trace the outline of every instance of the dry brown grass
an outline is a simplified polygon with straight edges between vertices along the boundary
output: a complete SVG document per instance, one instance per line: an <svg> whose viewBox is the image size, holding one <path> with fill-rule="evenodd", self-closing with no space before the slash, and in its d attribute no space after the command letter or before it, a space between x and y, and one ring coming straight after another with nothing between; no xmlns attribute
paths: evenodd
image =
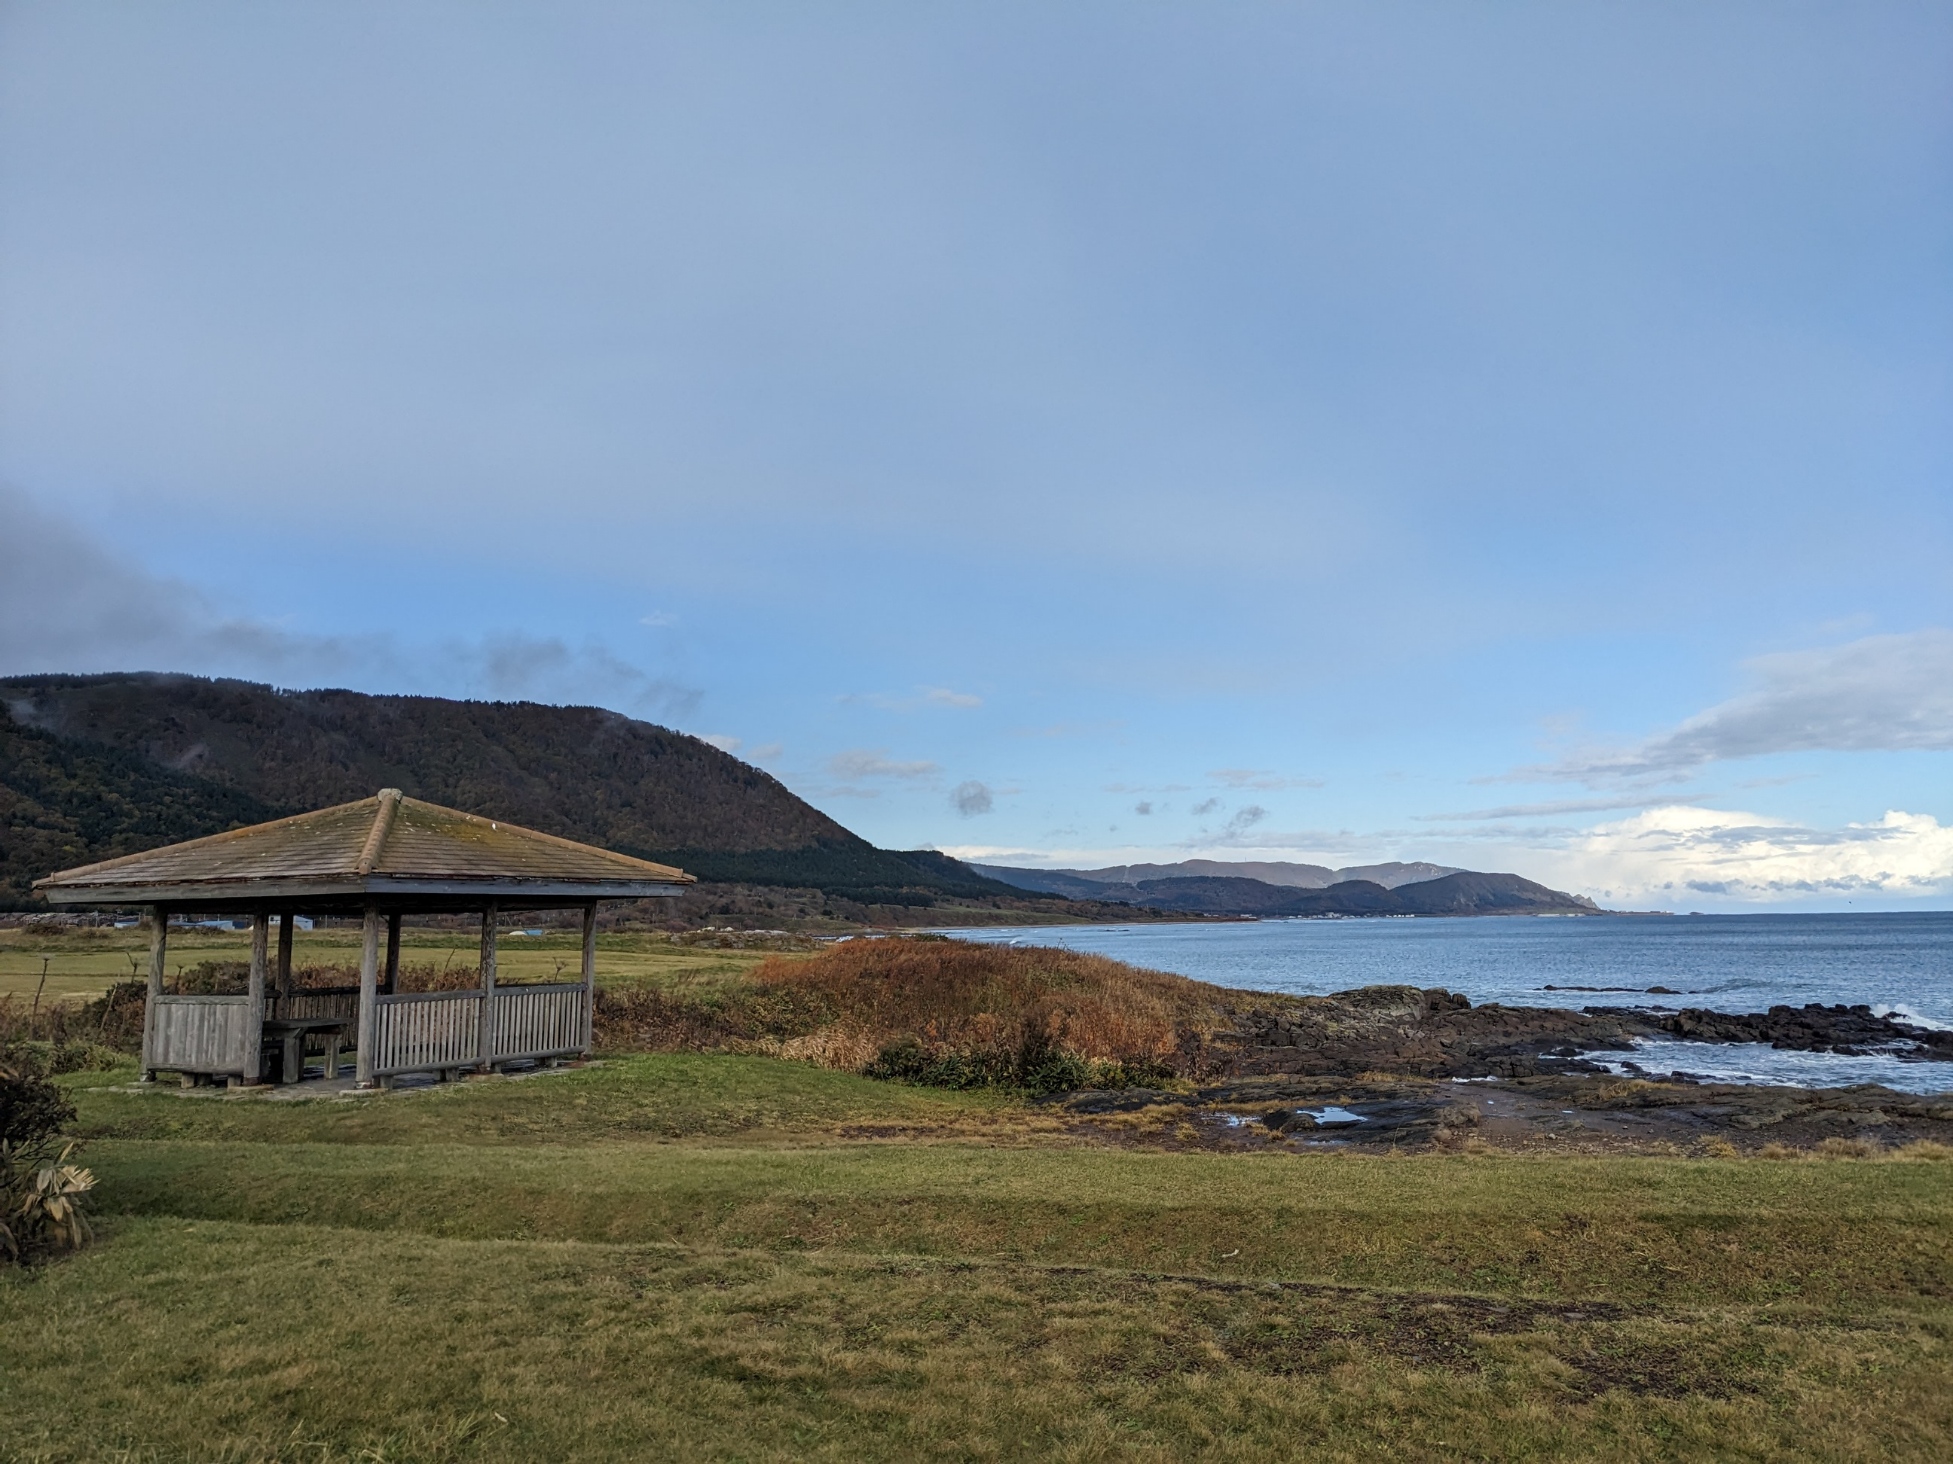
<svg viewBox="0 0 1953 1464"><path fill-rule="evenodd" d="M885 1041L909 1035L926 1044L976 1050L1014 1047L1031 1033L1087 1060L1118 1062L1141 1060L1173 1065L1189 1060L1226 1018L1220 989L1182 977L1135 968L1108 958L1058 949L903 939L845 942L811 961L768 960L753 973L754 984L823 1001L868 1036Z"/></svg>
<svg viewBox="0 0 1953 1464"><path fill-rule="evenodd" d="M1051 1057L1153 1076L1199 1076L1210 1070L1209 1041L1229 1020L1228 1002L1237 994L1185 978L1131 967L1108 958L1055 949L897 938L846 942L810 959L769 958L738 985L696 996L646 989L599 992L599 1041L608 1047L647 1050L730 1050L778 1055L854 1071L865 1070L905 1043L923 1064L948 1064L966 1075L1023 1073Z"/></svg>

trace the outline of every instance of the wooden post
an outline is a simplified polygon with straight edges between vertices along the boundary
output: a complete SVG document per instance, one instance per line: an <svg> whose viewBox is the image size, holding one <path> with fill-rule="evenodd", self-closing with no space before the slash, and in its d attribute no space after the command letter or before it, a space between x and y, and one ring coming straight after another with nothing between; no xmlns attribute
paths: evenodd
<svg viewBox="0 0 1953 1464"><path fill-rule="evenodd" d="M167 909L159 904L148 908L147 915L150 925L150 958L143 1038L142 1081L153 1082L155 1077L154 1056L156 1045L154 1036L163 988L167 941Z"/></svg>
<svg viewBox="0 0 1953 1464"><path fill-rule="evenodd" d="M279 995L288 999L292 990L292 966L295 919L294 913L288 910L280 915L280 931L277 952L276 982Z"/></svg>
<svg viewBox="0 0 1953 1464"><path fill-rule="evenodd" d="M260 910L253 915L248 990L250 1005L245 1027L245 1051L243 1055L243 1082L254 1086L259 1080L262 1062L262 1033L268 960L269 914Z"/></svg>
<svg viewBox="0 0 1953 1464"><path fill-rule="evenodd" d="M396 994L398 981L402 918L399 911L391 912L388 918L385 975L385 989L388 994Z"/></svg>
<svg viewBox="0 0 1953 1464"><path fill-rule="evenodd" d="M582 1053L586 1056L593 1050L596 928L597 904L593 901L584 907L582 956L582 976L584 987L584 1003Z"/></svg>
<svg viewBox="0 0 1953 1464"><path fill-rule="evenodd" d="M493 1071L493 1040L492 1023L496 978L497 932L499 906L492 902L483 908L480 949L480 969L482 988L479 1034L479 1066L482 1071Z"/></svg>
<svg viewBox="0 0 1953 1464"><path fill-rule="evenodd" d="M360 982L356 1067L356 1082L360 1088L369 1088L373 1085L376 1062L377 1022L377 988L381 918L377 902L369 900L365 906Z"/></svg>

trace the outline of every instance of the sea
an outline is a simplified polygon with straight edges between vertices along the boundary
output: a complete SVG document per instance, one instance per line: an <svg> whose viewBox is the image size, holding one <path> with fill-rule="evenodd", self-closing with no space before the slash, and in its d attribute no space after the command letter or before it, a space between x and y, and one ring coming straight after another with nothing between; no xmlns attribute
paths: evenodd
<svg viewBox="0 0 1953 1464"><path fill-rule="evenodd" d="M1833 914L1268 920L1249 922L962 929L945 933L975 941L1064 947L1234 988L1311 995L1386 984L1447 988L1479 1003L1543 1007L1629 1006L1668 1011L1690 1006L1742 1013L1810 1003L1856 1005L1921 1026L1953 1029L1953 911ZM1840 1054L1778 1051L1766 1045L1649 1041L1628 1050L1587 1055L1617 1072L1682 1073L1715 1080L1805 1086L1839 1086L1872 1081L1915 1093L1953 1090L1953 1063L1912 1061L1896 1053Z"/></svg>

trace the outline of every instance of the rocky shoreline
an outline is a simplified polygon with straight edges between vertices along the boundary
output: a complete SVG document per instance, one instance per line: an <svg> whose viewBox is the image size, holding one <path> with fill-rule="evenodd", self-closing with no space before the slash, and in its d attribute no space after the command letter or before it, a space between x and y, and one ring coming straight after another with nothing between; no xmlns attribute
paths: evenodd
<svg viewBox="0 0 1953 1464"><path fill-rule="evenodd" d="M1838 1088L1804 1088L1709 1081L1681 1074L1624 1078L1584 1059L1586 1053L1630 1047L1637 1038L1719 1043L1766 1043L1779 1049L1847 1054L1886 1053L1911 1061L1953 1063L1953 1035L1874 1015L1866 1006L1779 1007L1748 1014L1613 1007L1570 1009L1476 1006L1454 992L1397 986L1241 1006L1207 1051L1207 1079L1192 1092L1148 1089L1076 1093L1055 1101L1083 1128L1110 1138L1144 1131L1150 1115L1173 1115L1175 1141L1209 1147L1497 1147L1560 1152L1696 1148L1715 1152L1818 1148L1830 1142L1889 1148L1920 1140L1953 1144L1953 1091L1921 1095L1869 1084Z"/></svg>
<svg viewBox="0 0 1953 1464"><path fill-rule="evenodd" d="M1657 1081L1577 1074L1484 1080L1394 1078L1368 1073L1354 1079L1267 1076L1208 1085L1190 1094L1159 1090L1076 1093L1057 1102L1082 1128L1100 1138L1134 1137L1150 1112L1175 1120L1178 1143L1206 1148L1342 1149L1365 1152L1432 1148L1489 1148L1556 1153L1660 1152L1745 1153L1828 1150L1872 1153L1924 1140L1953 1146L1953 1093L1917 1096L1873 1085L1828 1089Z"/></svg>
<svg viewBox="0 0 1953 1464"><path fill-rule="evenodd" d="M1666 1038L1707 1043L1763 1043L1779 1049L1859 1055L1882 1052L1907 1061L1953 1062L1953 1034L1877 1016L1866 1006L1777 1006L1764 1013L1730 1014L1695 1008L1674 1012L1639 1007L1529 1008L1489 1003L1474 1007L1465 996L1442 990L1380 985L1342 993L1243 1007L1233 1012L1234 1027L1214 1038L1213 1070L1236 1077L1276 1074L1342 1076L1379 1071L1429 1078L1531 1077L1547 1073L1601 1073L1600 1067L1580 1061L1585 1053L1630 1047L1636 1039Z"/></svg>
<svg viewBox="0 0 1953 1464"><path fill-rule="evenodd" d="M1798 1008L1778 1004L1764 1013L1732 1014L1692 1007L1672 1014L1658 1014L1630 1008L1586 1008L1591 1014L1641 1021L1650 1026L1650 1033L1693 1041L1763 1043L1778 1049L1858 1055L1876 1051L1918 1060L1953 1061L1953 1032L1925 1028L1875 1015L1869 1006L1820 1005L1814 1003Z"/></svg>

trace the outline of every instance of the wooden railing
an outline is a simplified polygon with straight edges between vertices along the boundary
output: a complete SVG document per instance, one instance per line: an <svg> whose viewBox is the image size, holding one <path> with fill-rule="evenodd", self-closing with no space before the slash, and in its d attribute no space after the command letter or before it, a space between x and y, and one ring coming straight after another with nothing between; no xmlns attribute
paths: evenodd
<svg viewBox="0 0 1953 1464"><path fill-rule="evenodd" d="M386 994L377 997L372 1073L377 1077L475 1067L482 1062L481 1025L483 993L479 990ZM565 1056L579 1052L587 1045L590 1016L586 988L580 983L497 987L491 999L488 1062Z"/></svg>
<svg viewBox="0 0 1953 1464"><path fill-rule="evenodd" d="M341 1017L350 1021L357 1019L359 1003L359 988L354 987L299 989L283 995L272 993L267 997L267 1018L275 1020L298 1020L329 1017Z"/></svg>
<svg viewBox="0 0 1953 1464"><path fill-rule="evenodd" d="M251 997L242 995L162 995L155 997L143 1067L149 1071L244 1074L254 1026Z"/></svg>
<svg viewBox="0 0 1953 1464"><path fill-rule="evenodd" d="M480 1060L480 1021L483 993L477 990L387 994L377 997L372 1072L377 1076L473 1067Z"/></svg>
<svg viewBox="0 0 1953 1464"><path fill-rule="evenodd" d="M582 983L498 987L494 994L490 1035L493 1060L556 1056L581 1051L586 1041L587 992Z"/></svg>

